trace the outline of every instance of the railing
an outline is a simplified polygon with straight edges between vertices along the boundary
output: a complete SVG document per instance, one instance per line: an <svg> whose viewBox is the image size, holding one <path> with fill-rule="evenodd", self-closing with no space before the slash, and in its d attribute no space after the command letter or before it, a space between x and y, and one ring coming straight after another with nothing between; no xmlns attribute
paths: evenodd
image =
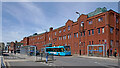
<svg viewBox="0 0 120 68"><path fill-rule="evenodd" d="M46 53L40 53L40 54L36 56L36 61L45 61L46 59L47 57L48 59L48 61L54 61L55 60L53 55L50 55Z"/></svg>

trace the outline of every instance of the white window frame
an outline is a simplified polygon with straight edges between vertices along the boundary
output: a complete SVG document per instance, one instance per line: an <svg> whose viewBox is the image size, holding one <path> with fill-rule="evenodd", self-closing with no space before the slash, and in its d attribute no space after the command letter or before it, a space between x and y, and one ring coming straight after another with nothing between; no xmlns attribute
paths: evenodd
<svg viewBox="0 0 120 68"><path fill-rule="evenodd" d="M102 33L104 33L104 26L102 29Z"/></svg>
<svg viewBox="0 0 120 68"><path fill-rule="evenodd" d="M61 30L59 30L59 33L61 33Z"/></svg>
<svg viewBox="0 0 120 68"><path fill-rule="evenodd" d="M68 30L70 30L70 26L68 26Z"/></svg>
<svg viewBox="0 0 120 68"><path fill-rule="evenodd" d="M55 34L56 36L56 31Z"/></svg>

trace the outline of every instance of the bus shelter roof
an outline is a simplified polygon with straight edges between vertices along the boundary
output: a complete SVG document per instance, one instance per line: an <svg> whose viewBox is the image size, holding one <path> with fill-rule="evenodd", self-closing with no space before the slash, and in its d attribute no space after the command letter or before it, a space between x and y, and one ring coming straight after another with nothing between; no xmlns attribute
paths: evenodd
<svg viewBox="0 0 120 68"><path fill-rule="evenodd" d="M105 46L105 44L98 44L96 45L87 45L90 46Z"/></svg>

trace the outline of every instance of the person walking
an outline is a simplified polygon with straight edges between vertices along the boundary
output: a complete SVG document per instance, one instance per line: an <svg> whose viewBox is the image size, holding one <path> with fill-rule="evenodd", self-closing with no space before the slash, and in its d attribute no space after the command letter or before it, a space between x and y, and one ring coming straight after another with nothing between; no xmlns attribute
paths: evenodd
<svg viewBox="0 0 120 68"><path fill-rule="evenodd" d="M114 57L116 57L117 51L115 48Z"/></svg>
<svg viewBox="0 0 120 68"><path fill-rule="evenodd" d="M46 53L46 64L48 61L48 53Z"/></svg>
<svg viewBox="0 0 120 68"><path fill-rule="evenodd" d="M109 50L108 48L107 53L108 59L109 57Z"/></svg>

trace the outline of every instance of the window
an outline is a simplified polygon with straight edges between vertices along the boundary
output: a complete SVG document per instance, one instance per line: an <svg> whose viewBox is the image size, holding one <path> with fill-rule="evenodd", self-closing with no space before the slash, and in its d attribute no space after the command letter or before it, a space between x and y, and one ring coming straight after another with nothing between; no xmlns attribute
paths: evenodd
<svg viewBox="0 0 120 68"><path fill-rule="evenodd" d="M83 32L84 34L85 37L85 31Z"/></svg>
<svg viewBox="0 0 120 68"><path fill-rule="evenodd" d="M89 34L90 36L90 30L88 30Z"/></svg>
<svg viewBox="0 0 120 68"><path fill-rule="evenodd" d="M63 32L65 32L65 29L63 29Z"/></svg>
<svg viewBox="0 0 120 68"><path fill-rule="evenodd" d="M92 36L94 33L94 29L92 29Z"/></svg>
<svg viewBox="0 0 120 68"><path fill-rule="evenodd" d="M92 21L89 21L89 24L92 24Z"/></svg>
<svg viewBox="0 0 120 68"><path fill-rule="evenodd" d="M100 28L98 28L98 34L100 34Z"/></svg>
<svg viewBox="0 0 120 68"><path fill-rule="evenodd" d="M78 33L74 33L74 37L78 37Z"/></svg>
<svg viewBox="0 0 120 68"><path fill-rule="evenodd" d="M39 40L39 37L38 38Z"/></svg>
<svg viewBox="0 0 120 68"><path fill-rule="evenodd" d="M92 40L92 44L93 46L93 42Z"/></svg>
<svg viewBox="0 0 120 68"><path fill-rule="evenodd" d="M110 42L111 48L113 44L113 40L111 40Z"/></svg>
<svg viewBox="0 0 120 68"><path fill-rule="evenodd" d="M119 41L116 41L116 45L118 48L119 45Z"/></svg>
<svg viewBox="0 0 120 68"><path fill-rule="evenodd" d="M104 28L102 28L102 33L104 33Z"/></svg>
<svg viewBox="0 0 120 68"><path fill-rule="evenodd" d="M116 29L116 35L120 34L119 33L119 29Z"/></svg>
<svg viewBox="0 0 120 68"><path fill-rule="evenodd" d="M49 40L50 42L50 38L49 36Z"/></svg>
<svg viewBox="0 0 120 68"><path fill-rule="evenodd" d="M103 19L102 17L98 19L99 22L104 20Z"/></svg>
<svg viewBox="0 0 120 68"><path fill-rule="evenodd" d="M66 36L63 36L63 40L66 39Z"/></svg>
<svg viewBox="0 0 120 68"><path fill-rule="evenodd" d="M70 36L68 34L68 40Z"/></svg>
<svg viewBox="0 0 120 68"><path fill-rule="evenodd" d="M74 37L76 37L76 33L74 33Z"/></svg>
<svg viewBox="0 0 120 68"><path fill-rule="evenodd" d="M59 36L59 41L61 39Z"/></svg>
<svg viewBox="0 0 120 68"><path fill-rule="evenodd" d="M81 25L82 27L84 22L82 20Z"/></svg>
<svg viewBox="0 0 120 68"><path fill-rule="evenodd" d="M56 36L56 31L55 34Z"/></svg>
<svg viewBox="0 0 120 68"><path fill-rule="evenodd" d="M104 43L104 40L101 41Z"/></svg>
<svg viewBox="0 0 120 68"><path fill-rule="evenodd" d="M62 41L62 37L61 35L61 39Z"/></svg>
<svg viewBox="0 0 120 68"><path fill-rule="evenodd" d="M70 37L71 39L71 35L70 33Z"/></svg>
<svg viewBox="0 0 120 68"><path fill-rule="evenodd" d="M78 38L78 34L77 32L77 36Z"/></svg>
<svg viewBox="0 0 120 68"><path fill-rule="evenodd" d="M81 31L81 35L82 37L82 33Z"/></svg>
<svg viewBox="0 0 120 68"><path fill-rule="evenodd" d="M61 33L61 30L58 32Z"/></svg>
<svg viewBox="0 0 120 68"><path fill-rule="evenodd" d="M102 40L99 40L99 45L101 41Z"/></svg>
<svg viewBox="0 0 120 68"><path fill-rule="evenodd" d="M116 18L116 23L118 23L118 18Z"/></svg>
<svg viewBox="0 0 120 68"><path fill-rule="evenodd" d="M68 30L70 30L70 26L68 26Z"/></svg>
<svg viewBox="0 0 120 68"><path fill-rule="evenodd" d="M91 41L89 41L89 45L91 45Z"/></svg>
<svg viewBox="0 0 120 68"><path fill-rule="evenodd" d="M64 41L64 37L63 35L63 39Z"/></svg>
<svg viewBox="0 0 120 68"><path fill-rule="evenodd" d="M113 33L113 28L111 26L110 30L110 33Z"/></svg>

